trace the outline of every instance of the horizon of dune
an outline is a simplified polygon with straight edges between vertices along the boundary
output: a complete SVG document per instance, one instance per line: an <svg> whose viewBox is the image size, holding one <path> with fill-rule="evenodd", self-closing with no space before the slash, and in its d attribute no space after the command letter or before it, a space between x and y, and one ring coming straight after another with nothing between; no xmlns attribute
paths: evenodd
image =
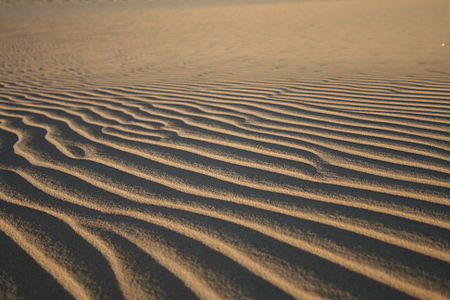
<svg viewBox="0 0 450 300"><path fill-rule="evenodd" d="M0 299L443 299L450 299L450 93L449 0L224 1L175 1L163 4L153 1L94 2L74 4L53 1L48 5L31 3L7 5L0 8Z"/></svg>

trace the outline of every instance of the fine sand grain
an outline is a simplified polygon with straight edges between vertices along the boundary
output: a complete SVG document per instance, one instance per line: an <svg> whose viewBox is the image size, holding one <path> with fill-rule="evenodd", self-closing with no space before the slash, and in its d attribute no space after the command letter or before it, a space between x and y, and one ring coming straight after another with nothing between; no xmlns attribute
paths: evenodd
<svg viewBox="0 0 450 300"><path fill-rule="evenodd" d="M450 46L450 1L394 0L262 2L250 1L107 1L92 3L85 1L20 1L19 5L3 0L0 9L0 299L450 299Z"/></svg>

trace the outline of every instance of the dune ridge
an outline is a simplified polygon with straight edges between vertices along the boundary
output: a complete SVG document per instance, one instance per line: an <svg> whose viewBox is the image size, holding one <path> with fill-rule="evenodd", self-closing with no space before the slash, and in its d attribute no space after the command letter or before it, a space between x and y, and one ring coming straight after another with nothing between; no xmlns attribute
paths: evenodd
<svg viewBox="0 0 450 300"><path fill-rule="evenodd" d="M286 298L370 298L365 291L375 289L388 298L448 299L448 270L450 259L448 244L449 218L450 88L446 82L419 80L389 82L355 78L348 83L344 80L264 82L157 82L145 84L71 89L40 87L27 91L3 81L0 101L1 165L2 232L31 258L74 298L108 298L119 293L125 298ZM102 267L98 270L89 265L73 243L82 243L86 252L101 256ZM414 116L423 110L422 119Z"/></svg>

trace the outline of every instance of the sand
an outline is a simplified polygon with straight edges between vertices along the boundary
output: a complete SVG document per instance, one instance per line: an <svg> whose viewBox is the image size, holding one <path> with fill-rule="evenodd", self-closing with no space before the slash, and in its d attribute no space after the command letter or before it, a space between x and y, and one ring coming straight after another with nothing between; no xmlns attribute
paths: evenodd
<svg viewBox="0 0 450 300"><path fill-rule="evenodd" d="M445 0L277 1L236 0L228 1L9 1L0 2L0 299L450 299L450 2Z"/></svg>

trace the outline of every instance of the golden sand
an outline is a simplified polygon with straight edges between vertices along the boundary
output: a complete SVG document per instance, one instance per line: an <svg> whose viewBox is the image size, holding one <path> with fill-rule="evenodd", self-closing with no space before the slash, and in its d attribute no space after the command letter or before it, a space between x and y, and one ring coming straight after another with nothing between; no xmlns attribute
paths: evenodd
<svg viewBox="0 0 450 300"><path fill-rule="evenodd" d="M0 2L0 299L398 299L450 299L450 102L449 1L396 0L259 2L255 1L145 1L86 3L82 1L38 1Z"/></svg>

